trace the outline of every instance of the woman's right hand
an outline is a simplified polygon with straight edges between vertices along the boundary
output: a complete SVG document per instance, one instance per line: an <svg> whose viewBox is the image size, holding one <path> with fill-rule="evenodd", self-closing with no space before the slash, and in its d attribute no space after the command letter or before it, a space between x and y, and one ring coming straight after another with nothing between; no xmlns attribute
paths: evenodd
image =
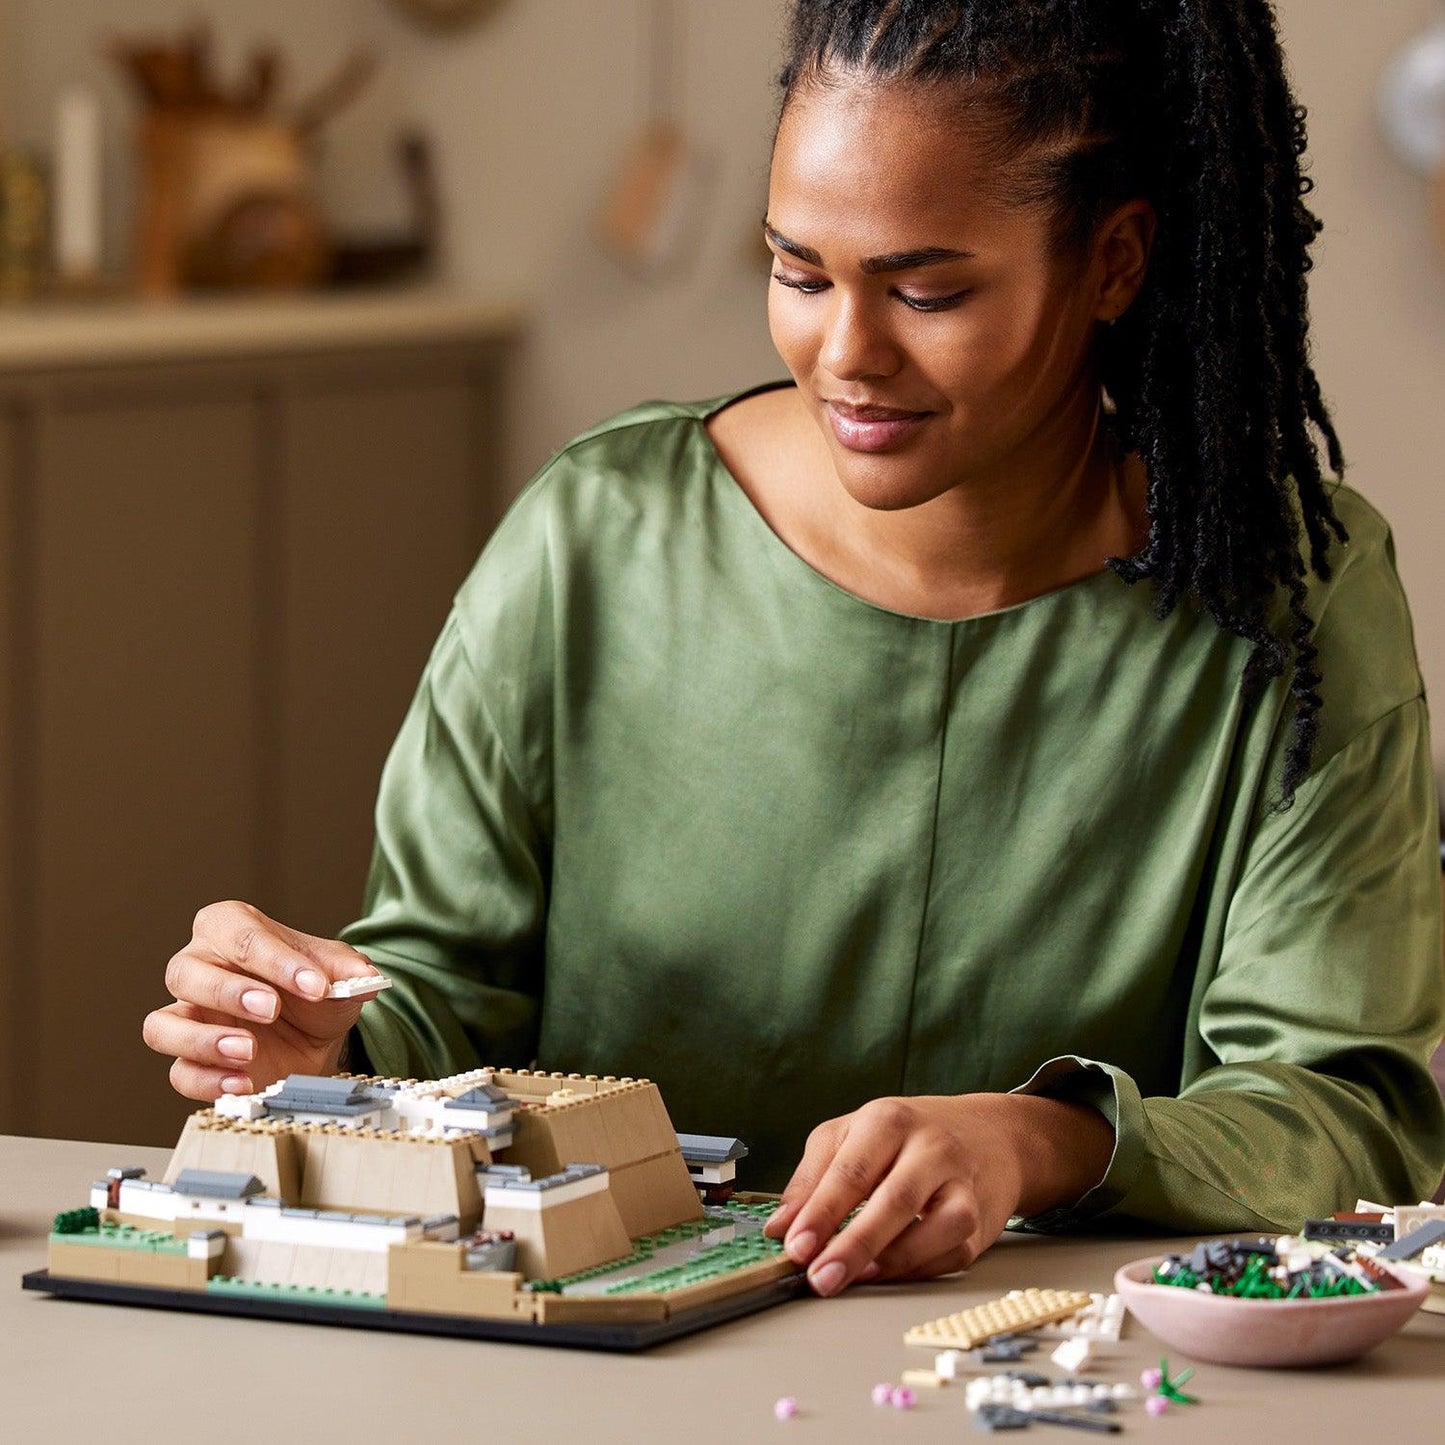
<svg viewBox="0 0 1445 1445"><path fill-rule="evenodd" d="M149 1048L174 1058L169 1075L173 1088L188 1098L211 1102L222 1094L250 1094L291 1073L324 1074L335 1072L347 1033L358 1020L364 1000L328 999L329 986L335 981L379 972L361 953L338 941L305 935L281 925L248 904L233 901L212 904L196 914L191 942L168 962L165 985L176 1001L147 1015L142 1034Z"/></svg>

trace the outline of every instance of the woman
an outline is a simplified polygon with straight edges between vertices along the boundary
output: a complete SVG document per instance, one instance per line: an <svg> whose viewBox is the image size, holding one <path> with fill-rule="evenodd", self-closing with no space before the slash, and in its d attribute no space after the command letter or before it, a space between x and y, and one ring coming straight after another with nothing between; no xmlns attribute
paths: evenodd
<svg viewBox="0 0 1445 1445"><path fill-rule="evenodd" d="M1426 704L1387 527L1355 492L1321 478L1311 424L1338 478L1343 457L1307 357L1305 276L1317 223L1303 202L1304 110L1293 103L1266 0L800 0L794 7L767 214L772 337L793 381L699 404L646 404L605 422L553 457L509 512L460 592L384 772L366 914L336 942L300 936L241 903L208 908L166 975L176 1002L146 1021L181 1093L204 1100L300 1069L435 1075L488 1061L651 1076L680 1127L747 1137L755 1187L788 1185L773 1231L825 1295L863 1278L928 1276L965 1266L1017 1215L1038 1228L1066 1228L1107 1213L1182 1230L1285 1228L1368 1195L1418 1198L1445 1165L1445 1116L1424 1064L1442 1030L1440 906ZM368 1005L320 1001L327 979L367 972L373 959L397 986Z"/></svg>

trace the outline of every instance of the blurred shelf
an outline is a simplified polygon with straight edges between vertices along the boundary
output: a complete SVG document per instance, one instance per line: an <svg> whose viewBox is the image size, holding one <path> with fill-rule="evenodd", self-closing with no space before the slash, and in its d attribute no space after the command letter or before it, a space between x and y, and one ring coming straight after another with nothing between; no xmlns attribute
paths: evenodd
<svg viewBox="0 0 1445 1445"><path fill-rule="evenodd" d="M141 362L166 362L294 353L313 353L515 335L524 318L521 307L505 300L429 287L361 293L347 292L149 302L135 300L47 301L0 307L0 373Z"/></svg>

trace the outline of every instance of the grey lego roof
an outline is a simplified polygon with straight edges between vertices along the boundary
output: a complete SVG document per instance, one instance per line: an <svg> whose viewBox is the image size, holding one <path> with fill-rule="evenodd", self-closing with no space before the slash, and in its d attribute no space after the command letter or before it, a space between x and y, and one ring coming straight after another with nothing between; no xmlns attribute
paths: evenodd
<svg viewBox="0 0 1445 1445"><path fill-rule="evenodd" d="M707 1164L718 1164L737 1160L747 1156L748 1150L741 1140L729 1137L679 1133L677 1137L685 1161Z"/></svg>
<svg viewBox="0 0 1445 1445"><path fill-rule="evenodd" d="M494 1085L487 1084L473 1087L455 1098L447 1100L443 1108L464 1108L483 1109L490 1112L502 1106L515 1108L514 1101L502 1090Z"/></svg>
<svg viewBox="0 0 1445 1445"><path fill-rule="evenodd" d="M132 1181L140 1178L146 1174L145 1168L136 1166L110 1168L107 1172L107 1178L111 1180Z"/></svg>
<svg viewBox="0 0 1445 1445"><path fill-rule="evenodd" d="M489 1173L485 1182L488 1189L502 1189L512 1191L537 1193L559 1188L606 1172L605 1166L598 1164L574 1164L569 1164L560 1172L537 1179L498 1178L494 1180Z"/></svg>
<svg viewBox="0 0 1445 1445"><path fill-rule="evenodd" d="M490 1184L510 1180L530 1180L531 1176L530 1170L524 1166L500 1164L493 1163L488 1165L477 1165L475 1173L486 1177L484 1182Z"/></svg>
<svg viewBox="0 0 1445 1445"><path fill-rule="evenodd" d="M382 1103L365 1082L353 1079L293 1074L289 1075L280 1091L264 1100L264 1106L268 1112L306 1112L345 1116L352 1116L372 1111Z"/></svg>
<svg viewBox="0 0 1445 1445"><path fill-rule="evenodd" d="M179 1174L173 1186L174 1192L187 1195L228 1199L241 1199L264 1193L264 1186L258 1178L248 1173L199 1169L186 1169Z"/></svg>

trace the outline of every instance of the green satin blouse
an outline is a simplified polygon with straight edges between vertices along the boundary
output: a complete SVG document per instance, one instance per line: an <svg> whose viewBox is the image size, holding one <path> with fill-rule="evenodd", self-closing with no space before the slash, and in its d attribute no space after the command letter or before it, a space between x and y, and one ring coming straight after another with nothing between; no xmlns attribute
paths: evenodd
<svg viewBox="0 0 1445 1445"><path fill-rule="evenodd" d="M955 622L915 618L860 599L811 568L771 530L721 461L703 423L732 396L691 404L645 403L599 425L556 454L514 502L455 599L381 779L375 854L362 918L342 933L397 983L363 1010L360 1036L376 1070L434 1077L483 1062L652 1077L680 1130L741 1136L752 1148L739 1177L751 1188L782 1187L813 1125L881 1096L1027 1089L1096 1104L1118 1131L1108 1175L1079 1202L1031 1222L1060 1229L1108 1211L1182 1231L1287 1228L1365 1196L1412 1201L1433 1188L1445 1164L1445 1112L1425 1064L1445 1025L1436 803L1424 691L1387 525L1347 486L1333 500L1351 536L1328 581L1310 585L1325 695L1316 763L1290 811L1273 814L1288 723L1282 684L1244 707L1237 684L1248 646L1187 606L1157 620L1150 591L1104 571L1021 604Z"/></svg>

